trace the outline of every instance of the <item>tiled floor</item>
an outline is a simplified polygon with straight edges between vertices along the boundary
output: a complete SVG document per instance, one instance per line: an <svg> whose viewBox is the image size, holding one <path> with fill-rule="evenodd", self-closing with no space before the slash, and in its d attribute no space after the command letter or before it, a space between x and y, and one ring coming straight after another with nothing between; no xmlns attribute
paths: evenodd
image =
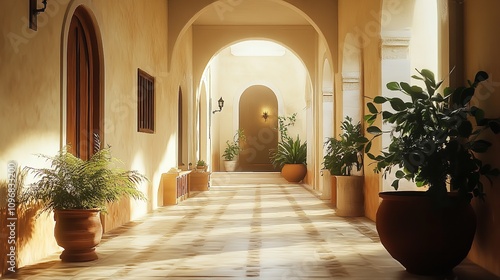
<svg viewBox="0 0 500 280"><path fill-rule="evenodd" d="M435 279L415 276L407 273L397 262L392 259L379 242L374 223L364 218L338 218L331 208L300 185L278 184L255 184L212 187L209 192L200 193L176 206L162 208L141 220L136 221L105 235L102 244L97 248L99 260L85 263L60 263L57 255L37 265L23 268L8 278L41 280L72 279L269 279ZM469 262L455 269L454 275L436 279L497 279Z"/></svg>

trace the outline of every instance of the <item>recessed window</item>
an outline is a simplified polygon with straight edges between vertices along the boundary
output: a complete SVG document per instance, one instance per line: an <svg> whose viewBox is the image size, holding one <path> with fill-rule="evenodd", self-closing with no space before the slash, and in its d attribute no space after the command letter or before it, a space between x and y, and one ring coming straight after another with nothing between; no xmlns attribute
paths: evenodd
<svg viewBox="0 0 500 280"><path fill-rule="evenodd" d="M138 69L138 131L146 133L154 133L155 125L155 107L154 84L154 77L153 77L140 69Z"/></svg>

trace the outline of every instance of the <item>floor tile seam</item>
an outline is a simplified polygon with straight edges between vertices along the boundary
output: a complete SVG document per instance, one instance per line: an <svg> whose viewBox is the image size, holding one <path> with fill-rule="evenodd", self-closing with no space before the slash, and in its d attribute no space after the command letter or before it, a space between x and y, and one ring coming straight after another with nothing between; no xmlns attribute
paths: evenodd
<svg viewBox="0 0 500 280"><path fill-rule="evenodd" d="M345 220L355 229L360 233L368 238L374 243L380 243L380 239L377 232L373 230L367 226L364 225L355 218L346 218Z"/></svg>
<svg viewBox="0 0 500 280"><path fill-rule="evenodd" d="M195 216L202 211L203 207L197 207L191 210L185 215L174 223L174 225L169 228L169 230L157 238L157 240L161 240L169 238L174 238L178 233L182 232L188 223L187 220L191 220L190 215ZM141 260L147 258L148 255L154 254L162 248L157 243L153 243L154 245L149 246L146 248L135 254L135 256L128 261L136 263L130 267L135 267L137 263L141 262L137 260ZM122 271L128 269L128 267L124 267L124 268L116 272L113 276L119 276ZM116 252L109 255L104 260L116 254L120 254L120 252ZM119 238L120 236L114 237Z"/></svg>
<svg viewBox="0 0 500 280"><path fill-rule="evenodd" d="M190 246L190 249L197 253L194 255L198 255L199 249L205 245L207 236L215 227L216 221L221 219L220 218L226 210L232 199L237 192L231 192L229 196L224 199L224 202L219 204L220 208L214 209L214 213L211 219L207 221L203 227L204 231L200 234L198 238L200 238L198 242L191 242L185 246ZM174 266L179 266L186 262L190 260L190 256L185 258L181 258L176 262L175 262ZM211 202L221 197L215 197L207 196L207 206ZM207 229L207 225L211 225L213 224L212 228L208 227ZM201 206L198 213L202 211L203 209ZM223 209L223 211L220 210Z"/></svg>
<svg viewBox="0 0 500 280"><path fill-rule="evenodd" d="M247 255L247 259L245 271L245 276L260 277L260 253L262 246L262 241L259 235L261 231L260 224L261 226L261 191L260 187L255 189L253 211L252 219L250 223L250 233L248 245Z"/></svg>
<svg viewBox="0 0 500 280"><path fill-rule="evenodd" d="M332 264L336 268L329 268L328 271L332 277L339 276L349 276L348 272L332 251L328 246L328 244L306 214L302 207L296 200L289 192L288 190L283 188L284 193L286 198L292 206L292 208L295 212L297 216L303 215L303 219L307 221L304 223L301 222L301 225L306 233L316 243L320 246L321 252L323 255L332 256L325 260L325 256L319 258L324 261L333 262ZM317 249L315 253L320 254Z"/></svg>
<svg viewBox="0 0 500 280"><path fill-rule="evenodd" d="M145 215L145 216L127 223L109 231L103 234L100 244L103 244L118 237L124 236L122 235L132 230L138 226L148 222L149 218L153 216L157 215L165 211L164 207L156 209L152 212ZM201 206L193 209L191 211L197 212L201 211L202 207ZM176 223L180 222L186 216L190 214L189 213L185 215L179 220ZM175 207L179 205L173 205L168 207L170 208Z"/></svg>

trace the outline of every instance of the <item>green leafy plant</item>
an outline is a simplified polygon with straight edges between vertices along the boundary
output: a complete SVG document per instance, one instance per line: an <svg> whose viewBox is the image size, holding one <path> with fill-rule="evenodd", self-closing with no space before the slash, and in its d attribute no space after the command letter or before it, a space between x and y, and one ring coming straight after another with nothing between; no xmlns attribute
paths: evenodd
<svg viewBox="0 0 500 280"><path fill-rule="evenodd" d="M290 126L294 126L296 119L297 113L294 113L290 116L278 116L278 128L280 137L280 141L284 141L284 140L289 138L288 133L288 127Z"/></svg>
<svg viewBox="0 0 500 280"><path fill-rule="evenodd" d="M22 167L17 166L15 170L13 181L4 180L0 180L0 197L6 199L0 199L0 209L7 209L8 203L14 201L16 207L22 206L20 202L21 193L22 189L25 185L26 171L21 168Z"/></svg>
<svg viewBox="0 0 500 280"><path fill-rule="evenodd" d="M206 162L203 160L198 160L197 162L197 166L206 166Z"/></svg>
<svg viewBox="0 0 500 280"><path fill-rule="evenodd" d="M389 90L400 92L407 96L408 101L395 97L376 96L367 106L370 113L364 118L370 126L366 130L374 136L366 146L367 156L376 162L375 172L384 171L385 176L394 168L398 169L395 173L396 178L391 185L397 190L401 179L413 181L420 187L427 185L429 194L440 201L445 198L448 183L452 191L456 191L464 198L469 201L474 197L484 197L483 184L480 180L483 175L491 181L490 177L498 175L499 170L483 162L476 157L476 153L485 153L492 143L479 138L483 131L490 130L496 134L500 132L500 125L498 119L486 119L482 110L470 104L478 85L489 77L486 72L481 71L477 73L473 81L469 81L467 86L460 87L454 90L447 88L441 93L436 92L443 82L436 82L434 75L430 70L422 69L413 78L424 82L426 89L403 82L391 82L386 85ZM389 132L391 140L389 146L378 155L369 154L373 139ZM373 124L380 115L383 122L391 125L391 130L385 131ZM392 110L378 110L375 104L387 104L391 106Z"/></svg>
<svg viewBox="0 0 500 280"><path fill-rule="evenodd" d="M325 169L329 170L331 175L342 175L342 166L343 166L341 154L342 154L342 149L340 140L334 137L330 137L325 140L324 146L326 147L326 153L323 158L323 164Z"/></svg>
<svg viewBox="0 0 500 280"><path fill-rule="evenodd" d="M289 137L282 141L278 143L277 149L271 151L270 156L271 162L275 168L282 168L286 164L306 164L307 150L307 144L305 140L302 144L298 134L295 140Z"/></svg>
<svg viewBox="0 0 500 280"><path fill-rule="evenodd" d="M239 154L241 150L240 143L246 140L246 137L243 129L238 129L233 137L233 141L227 140L226 143L226 147L222 156L226 161L232 161Z"/></svg>
<svg viewBox="0 0 500 280"><path fill-rule="evenodd" d="M23 190L21 197L23 203L40 205L41 209L40 213L65 209L99 209L105 213L107 204L116 201L123 197L130 197L142 200L146 199L142 192L137 189L137 185L148 179L137 171L122 170L118 167L119 161L111 156L110 147L99 150L87 161L73 156L65 146L56 156L39 155L51 163L51 168L38 168L26 167L27 171L33 174L37 181Z"/></svg>
<svg viewBox="0 0 500 280"><path fill-rule="evenodd" d="M355 126L352 122L352 118L347 115L345 119L341 124L341 128L342 132L339 136L340 140L333 137L327 139L325 143L326 151L323 164L325 168L329 170L332 175L339 175L350 176L353 168L355 166L357 171L361 170L363 163L363 149L368 140L368 139L363 136L361 129L362 129L360 121Z"/></svg>

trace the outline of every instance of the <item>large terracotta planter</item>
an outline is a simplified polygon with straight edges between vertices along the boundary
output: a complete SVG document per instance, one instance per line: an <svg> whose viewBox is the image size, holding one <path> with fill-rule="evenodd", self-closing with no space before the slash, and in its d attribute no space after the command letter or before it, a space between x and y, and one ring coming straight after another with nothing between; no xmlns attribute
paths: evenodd
<svg viewBox="0 0 500 280"><path fill-rule="evenodd" d="M281 175L289 182L297 183L302 181L305 177L307 173L307 169L306 165L302 164L285 164L282 169L281 171Z"/></svg>
<svg viewBox="0 0 500 280"><path fill-rule="evenodd" d="M58 245L64 248L64 250L60 256L60 260L67 262L78 262L91 261L99 258L95 252L95 248L100 242L102 235L102 227L99 210L76 210L55 210L54 217L56 223L54 233Z"/></svg>
<svg viewBox="0 0 500 280"><path fill-rule="evenodd" d="M473 241L476 225L475 213L469 203L458 199L456 195L450 195L450 205L445 206L433 204L425 192L410 191L379 193L383 199L377 212L376 225L381 242L390 254L404 266L409 273L428 275L436 275L448 273L467 256Z"/></svg>
<svg viewBox="0 0 500 280"><path fill-rule="evenodd" d="M336 204L337 208L336 213L339 216L349 217L364 216L364 199L363 180L363 176L336 176Z"/></svg>

